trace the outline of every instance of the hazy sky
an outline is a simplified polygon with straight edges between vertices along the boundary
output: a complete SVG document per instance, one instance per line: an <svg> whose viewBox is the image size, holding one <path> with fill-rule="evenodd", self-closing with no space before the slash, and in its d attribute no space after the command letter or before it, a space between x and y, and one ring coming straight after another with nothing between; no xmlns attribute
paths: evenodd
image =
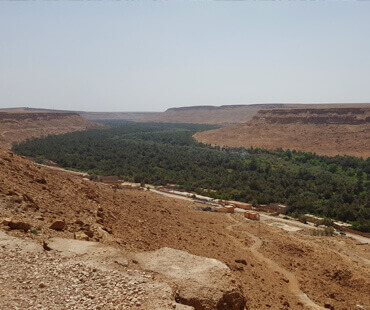
<svg viewBox="0 0 370 310"><path fill-rule="evenodd" d="M0 1L0 107L16 107L21 106L94 111L162 111L170 107L197 105L210 105L268 103L370 102L370 1L343 2L321 1L240 1L193 2L177 1L68 1Z"/></svg>

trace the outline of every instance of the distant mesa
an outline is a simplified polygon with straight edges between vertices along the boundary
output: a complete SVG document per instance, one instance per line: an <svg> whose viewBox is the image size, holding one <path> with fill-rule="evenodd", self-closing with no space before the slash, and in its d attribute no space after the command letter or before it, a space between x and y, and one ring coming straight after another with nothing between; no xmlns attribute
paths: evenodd
<svg viewBox="0 0 370 310"><path fill-rule="evenodd" d="M314 152L318 154L331 156L340 155L347 155L368 158L370 154L370 129L369 125L370 119L370 104L359 106L346 106L306 108L276 109L260 110L250 121L243 124L197 133L194 137L200 142L215 145L237 147L257 147L269 149L283 148Z"/></svg>
<svg viewBox="0 0 370 310"><path fill-rule="evenodd" d="M250 120L261 110L282 109L292 108L341 107L352 107L355 105L347 104L251 104L249 105L233 105L211 106L196 106L173 108L168 109L164 112L153 116L149 116L140 120L141 121L146 122L150 121L155 122L180 123L214 124L224 126L239 124L244 123Z"/></svg>
<svg viewBox="0 0 370 310"><path fill-rule="evenodd" d="M160 112L78 112L81 116L89 120L99 121L104 120L119 120L136 121L150 117L154 117L160 114Z"/></svg>
<svg viewBox="0 0 370 310"><path fill-rule="evenodd" d="M73 112L52 112L44 111L42 112L34 110L30 111L23 111L20 109L2 109L0 112L0 146L3 147L10 148L13 143L23 141L30 138L50 135L61 134L89 129L105 128L104 124L94 123L82 117L78 114Z"/></svg>
<svg viewBox="0 0 370 310"><path fill-rule="evenodd" d="M152 117L161 113L159 112L92 112L80 111L64 110L60 110L37 108L19 107L17 108L10 108L0 109L0 112L15 113L76 113L85 118L89 120L123 120L134 121L148 117Z"/></svg>

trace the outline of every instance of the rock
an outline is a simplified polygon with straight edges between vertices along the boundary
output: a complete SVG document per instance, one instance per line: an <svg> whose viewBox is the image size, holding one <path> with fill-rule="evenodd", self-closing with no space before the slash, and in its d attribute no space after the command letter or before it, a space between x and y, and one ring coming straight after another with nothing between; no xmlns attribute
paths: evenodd
<svg viewBox="0 0 370 310"><path fill-rule="evenodd" d="M48 251L52 250L44 240L43 242L43 249L47 251Z"/></svg>
<svg viewBox="0 0 370 310"><path fill-rule="evenodd" d="M247 265L247 262L243 259L236 259L235 262L238 263L245 265Z"/></svg>
<svg viewBox="0 0 370 310"><path fill-rule="evenodd" d="M15 191L11 190L9 190L7 194L9 196L17 196L18 195Z"/></svg>
<svg viewBox="0 0 370 310"><path fill-rule="evenodd" d="M96 237L102 241L109 241L113 240L113 236L112 238L109 233L105 230L99 226L96 229L96 235L97 235Z"/></svg>
<svg viewBox="0 0 370 310"><path fill-rule="evenodd" d="M89 237L85 232L81 231L77 232L75 232L74 235L74 239L78 240L82 240L89 241Z"/></svg>
<svg viewBox="0 0 370 310"><path fill-rule="evenodd" d="M22 201L22 198L18 197L15 197L10 200L14 203L20 204L21 202L22 204L23 199Z"/></svg>
<svg viewBox="0 0 370 310"><path fill-rule="evenodd" d="M325 303L324 305L324 309L325 308L332 310L335 310L334 306L333 306L329 303Z"/></svg>
<svg viewBox="0 0 370 310"><path fill-rule="evenodd" d="M10 221L11 223L11 219L9 218L5 218L2 220L2 224L4 225L8 225L9 223Z"/></svg>
<svg viewBox="0 0 370 310"><path fill-rule="evenodd" d="M136 254L136 259L143 269L156 272L167 277L170 281L175 283L178 289L176 293L176 302L193 307L196 310L220 309L218 310L239 310L244 309L245 301L240 288L235 284L235 280L229 268L221 262L215 259L206 258L190 254L186 252L169 248L163 248L156 251Z"/></svg>
<svg viewBox="0 0 370 310"><path fill-rule="evenodd" d="M24 230L22 231L27 232L31 227L31 225L27 223L23 222L16 222L10 221L8 224L11 230Z"/></svg>
<svg viewBox="0 0 370 310"><path fill-rule="evenodd" d="M23 194L23 199L24 201L34 203L35 201L34 202L33 198L26 194Z"/></svg>
<svg viewBox="0 0 370 310"><path fill-rule="evenodd" d="M66 226L66 223L62 220L58 220L54 222L50 227L50 229L58 230L59 231L63 230Z"/></svg>
<svg viewBox="0 0 370 310"><path fill-rule="evenodd" d="M27 206L27 208L32 208L36 210L39 210L39 206L37 204L33 203L28 203Z"/></svg>
<svg viewBox="0 0 370 310"><path fill-rule="evenodd" d="M39 178L35 179L35 182L42 184L47 184L47 180L46 182L45 178Z"/></svg>
<svg viewBox="0 0 370 310"><path fill-rule="evenodd" d="M84 232L89 238L93 238L94 234L94 232L90 230L85 230Z"/></svg>

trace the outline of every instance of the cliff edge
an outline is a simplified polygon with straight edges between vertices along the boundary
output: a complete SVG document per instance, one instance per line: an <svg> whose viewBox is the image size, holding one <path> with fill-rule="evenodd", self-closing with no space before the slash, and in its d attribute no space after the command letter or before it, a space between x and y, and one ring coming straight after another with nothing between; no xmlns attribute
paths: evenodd
<svg viewBox="0 0 370 310"><path fill-rule="evenodd" d="M82 117L76 113L61 113L47 112L33 113L15 112L11 113L5 112L0 112L0 146L10 148L13 143L22 141L31 138L65 133L90 129L104 128L104 125L92 122Z"/></svg>
<svg viewBox="0 0 370 310"><path fill-rule="evenodd" d="M260 110L249 122L243 124L197 133L194 137L200 142L215 145L238 147L257 147L269 149L274 149L279 148L314 152L321 155L335 156L336 155L347 155L368 158L370 154L369 140L370 136L369 126L370 118L370 105L357 107L313 108L304 108Z"/></svg>

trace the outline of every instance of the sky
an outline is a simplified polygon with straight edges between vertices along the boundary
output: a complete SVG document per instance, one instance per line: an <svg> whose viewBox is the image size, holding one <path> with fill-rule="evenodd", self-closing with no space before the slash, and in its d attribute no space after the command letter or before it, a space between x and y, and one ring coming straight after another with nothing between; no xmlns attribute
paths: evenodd
<svg viewBox="0 0 370 310"><path fill-rule="evenodd" d="M370 102L370 1L136 1L0 1L0 107L32 107L92 111L162 111L172 107L200 105L217 105L268 103L359 103Z"/></svg>

